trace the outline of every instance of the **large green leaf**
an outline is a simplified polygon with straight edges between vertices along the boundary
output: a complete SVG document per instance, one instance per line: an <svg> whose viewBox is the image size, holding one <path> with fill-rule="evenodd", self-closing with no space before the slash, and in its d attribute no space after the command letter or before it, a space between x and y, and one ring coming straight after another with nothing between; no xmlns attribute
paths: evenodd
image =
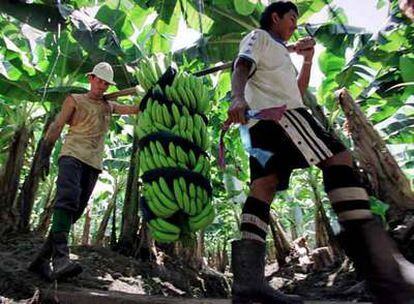
<svg viewBox="0 0 414 304"><path fill-rule="evenodd" d="M32 3L22 3L13 1L0 1L0 12L5 13L17 19L34 27L43 31L58 31L60 25L61 29L65 26L66 20L62 16L57 6L51 6L42 4Z"/></svg>
<svg viewBox="0 0 414 304"><path fill-rule="evenodd" d="M99 10L95 17L95 18L111 28L117 35L120 39L124 39L129 37L134 34L134 29L132 25L130 20L126 20L127 15L124 11L117 9L112 9L107 5L102 5Z"/></svg>
<svg viewBox="0 0 414 304"><path fill-rule="evenodd" d="M177 1L175 6L174 13L171 17L167 22L159 16L157 18L154 24L153 23L154 32L151 38L148 42L148 48L151 53L157 53L159 52L166 53L170 52L173 40L177 33L178 28L179 24L180 14L180 7Z"/></svg>
<svg viewBox="0 0 414 304"><path fill-rule="evenodd" d="M399 67L401 71L401 75L403 79L404 82L410 82L414 81L414 55L412 54L406 54L408 55L401 56L399 60Z"/></svg>
<svg viewBox="0 0 414 304"><path fill-rule="evenodd" d="M392 115L392 116L378 124L375 127L384 134L389 141L395 143L405 143L410 144L414 143L414 103L409 100Z"/></svg>
<svg viewBox="0 0 414 304"><path fill-rule="evenodd" d="M333 54L326 51L322 52L318 59L319 65L320 70L326 75L330 75L332 77L333 75L331 74L341 71L345 63L345 58L336 56Z"/></svg>
<svg viewBox="0 0 414 304"><path fill-rule="evenodd" d="M299 23L303 23L307 21L312 15L318 12L324 8L327 4L332 2L332 0L299 0L294 2L297 6L299 11L300 17L298 21Z"/></svg>
<svg viewBox="0 0 414 304"><path fill-rule="evenodd" d="M257 5L258 1L259 0L234 0L234 6L237 13L244 16L248 16L253 13Z"/></svg>

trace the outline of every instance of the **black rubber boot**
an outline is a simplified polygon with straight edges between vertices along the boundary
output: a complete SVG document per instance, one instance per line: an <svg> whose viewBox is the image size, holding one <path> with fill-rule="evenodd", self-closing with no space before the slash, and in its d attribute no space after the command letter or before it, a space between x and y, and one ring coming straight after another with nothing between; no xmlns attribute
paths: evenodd
<svg viewBox="0 0 414 304"><path fill-rule="evenodd" d="M244 240L234 241L232 243L232 258L233 282L232 293L233 297L232 304L249 304L258 302L265 304L299 304L303 303L300 297L295 295L286 295L276 290L269 285L264 276L265 260L265 244L259 241L242 239Z"/></svg>
<svg viewBox="0 0 414 304"><path fill-rule="evenodd" d="M65 279L76 276L82 272L82 267L76 262L70 260L69 257L68 236L68 232L55 232L51 233L53 246L53 254L52 258L53 268L53 273L52 278L55 280L60 280Z"/></svg>
<svg viewBox="0 0 414 304"><path fill-rule="evenodd" d="M366 280L371 291L374 297L374 303L379 304L414 304L414 265L407 261L399 252L394 243L383 227L381 223L375 219L357 220L342 223L343 228L342 237L348 241L342 244L346 246L345 250L354 263L357 270Z"/></svg>
<svg viewBox="0 0 414 304"><path fill-rule="evenodd" d="M52 281L52 270L50 264L50 259L52 255L52 243L50 234L49 234L45 241L40 250L33 261L29 264L28 269L30 271L35 273L41 277L43 279L47 281Z"/></svg>

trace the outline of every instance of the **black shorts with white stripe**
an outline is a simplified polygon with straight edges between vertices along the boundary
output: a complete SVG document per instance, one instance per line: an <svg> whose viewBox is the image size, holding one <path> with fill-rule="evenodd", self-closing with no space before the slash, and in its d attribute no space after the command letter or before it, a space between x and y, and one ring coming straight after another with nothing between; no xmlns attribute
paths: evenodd
<svg viewBox="0 0 414 304"><path fill-rule="evenodd" d="M343 143L337 138L331 134L304 108L287 110L284 115L278 123L271 121L261 120L249 129L252 148L257 148L272 152L273 156L269 159L264 168L255 157L250 156L250 169L251 180L267 176L271 174L276 174L278 178L278 190L284 190L288 188L290 176L293 170L299 168L306 168L312 165L316 165L321 162L346 149Z"/></svg>

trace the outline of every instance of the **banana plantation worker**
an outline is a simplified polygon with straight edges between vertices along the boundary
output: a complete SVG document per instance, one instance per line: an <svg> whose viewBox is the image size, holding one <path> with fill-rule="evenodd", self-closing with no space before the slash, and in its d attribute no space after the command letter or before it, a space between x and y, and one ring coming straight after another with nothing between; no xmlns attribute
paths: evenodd
<svg viewBox="0 0 414 304"><path fill-rule="evenodd" d="M414 299L413 285L407 282L403 274L413 269L409 263L403 267L398 263L403 261L381 224L375 220L370 210L367 192L360 183L354 171L351 155L342 143L328 133L313 117L303 103L302 97L308 86L314 50L314 41L309 38L300 41L288 49L285 44L296 30L299 9L291 2L274 2L267 7L261 16L260 29L253 30L241 42L232 77L232 103L228 111L229 121L242 124L240 131L250 155L251 186L249 195L242 210L241 233L242 239L232 242L232 264L234 276L233 289L233 303L303 303L299 296L286 295L270 287L264 278L265 254L265 242L268 229L270 205L277 191L287 189L292 170L317 165L323 172L324 185L342 228L341 234L345 250L350 255L359 271L363 271L377 304L405 304ZM247 109L259 110L279 106L288 108L277 122L268 120L246 120L245 114ZM289 51L294 51L303 56L303 63L298 76L290 58Z"/></svg>
<svg viewBox="0 0 414 304"><path fill-rule="evenodd" d="M110 85L114 85L112 68L106 61L96 64L92 72L88 73L88 78L90 85L90 90L85 94L73 94L67 97L59 114L47 131L41 149L40 169L43 177L49 173L49 160L54 144L59 137L65 124L69 124L69 130L64 142L60 155L58 163L59 168L57 182L57 191L51 230L39 253L31 263L28 269L37 273L47 280L67 278L78 275L82 270L79 264L69 259L68 236L71 227L81 216L91 195L99 175L102 170L102 164L104 149L104 138L109 126L111 114L136 114L140 111L137 105L123 105L105 100L103 95ZM50 267L50 259L52 259L53 271Z"/></svg>

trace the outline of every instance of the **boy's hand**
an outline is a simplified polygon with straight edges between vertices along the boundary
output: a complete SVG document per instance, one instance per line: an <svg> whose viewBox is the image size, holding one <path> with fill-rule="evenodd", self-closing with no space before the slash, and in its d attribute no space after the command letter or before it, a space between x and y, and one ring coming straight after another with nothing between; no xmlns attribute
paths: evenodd
<svg viewBox="0 0 414 304"><path fill-rule="evenodd" d="M40 176L42 180L45 180L49 173L50 163L50 157L53 147L50 143L45 140L43 140L43 141L40 148L39 159L38 169L40 172Z"/></svg>
<svg viewBox="0 0 414 304"><path fill-rule="evenodd" d="M237 123L246 124L247 120L245 114L247 109L249 108L247 103L244 98L239 97L235 97L234 99L233 97L232 103L228 111L229 122L233 123Z"/></svg>
<svg viewBox="0 0 414 304"><path fill-rule="evenodd" d="M305 57L305 59L310 59L313 57L314 53L314 47L316 43L314 39L311 37L306 37L299 40L295 43L294 48L295 52L299 55L301 55Z"/></svg>

